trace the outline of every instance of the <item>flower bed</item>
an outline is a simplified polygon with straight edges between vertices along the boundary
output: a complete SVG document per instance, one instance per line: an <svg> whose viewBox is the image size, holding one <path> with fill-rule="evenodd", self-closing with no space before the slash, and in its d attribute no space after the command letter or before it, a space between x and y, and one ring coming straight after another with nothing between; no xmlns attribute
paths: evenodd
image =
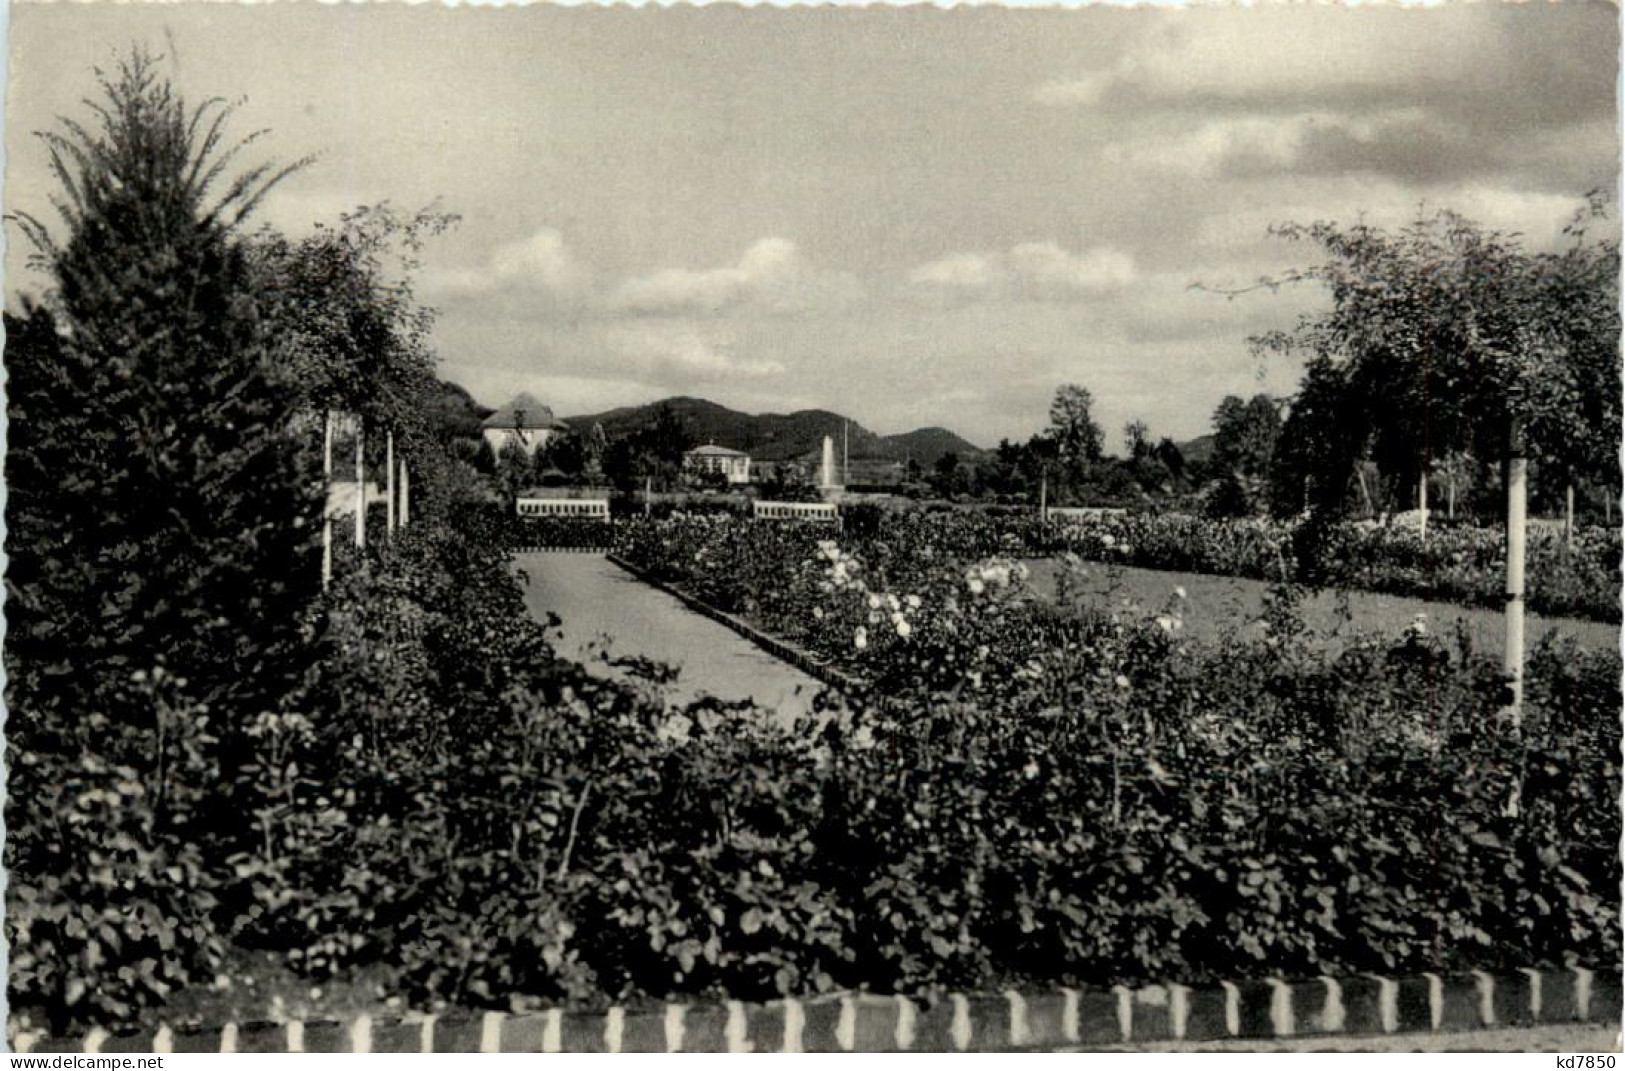
<svg viewBox="0 0 1625 1071"><path fill-rule="evenodd" d="M1436 526L1425 538L1410 528L1340 524L1313 527L1269 521L1226 521L1179 514L1126 513L1040 524L1031 514L996 510L884 511L862 505L848 510L844 541L867 557L915 554L973 560L991 557L1039 557L1072 553L1091 561L1281 582L1287 580L1470 605L1499 606L1504 602L1504 535L1499 529ZM1533 528L1528 537L1525 598L1534 613L1619 622L1621 541L1618 531L1591 528L1577 532L1571 547L1551 529ZM709 586L715 598L739 608L769 586L754 568L738 577L702 577L687 549L696 518L678 513L651 530L646 522L633 521L616 537L618 546L672 573L669 578ZM782 548L803 558L813 536L793 530L749 535L755 526L715 516L708 539L729 556L768 547L771 562ZM668 555L655 546L667 534L678 543Z"/></svg>
<svg viewBox="0 0 1625 1071"><path fill-rule="evenodd" d="M878 540L856 555L821 529L693 521L624 528L625 546L671 576L699 574L715 555L749 584L726 589L756 616L803 619L803 639L875 677L877 688L788 730L752 711L708 702L671 714L655 692L664 670L629 662L648 687L601 682L554 656L506 566L502 536L473 515L457 528L414 527L367 569L347 568L310 625L315 662L286 708L231 720L230 744L173 767L85 728L81 773L14 763L12 790L45 801L11 832L12 1002L48 1024L140 1022L181 988L208 983L232 948L279 950L313 983L370 970L413 1003L506 1008L723 994L737 1000L862 988L885 992L1354 972L1440 970L1619 961L1618 659L1555 647L1535 653L1521 728L1502 720L1496 672L1420 632L1323 656L1297 638L1288 599L1272 615L1272 641L1203 647L1186 641L1177 599L1150 616L1079 613L1031 598L1017 562ZM179 683L146 679L156 709L189 715L163 724L201 726ZM182 824L126 802L164 798L189 807ZM161 918L188 927L182 940L150 927Z"/></svg>

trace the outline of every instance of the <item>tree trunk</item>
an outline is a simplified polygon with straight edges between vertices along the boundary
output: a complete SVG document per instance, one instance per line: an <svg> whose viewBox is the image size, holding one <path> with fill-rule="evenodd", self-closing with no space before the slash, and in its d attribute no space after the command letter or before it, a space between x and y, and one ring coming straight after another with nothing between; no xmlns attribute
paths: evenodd
<svg viewBox="0 0 1625 1071"><path fill-rule="evenodd" d="M399 524L403 529L410 521L410 484L409 471L404 457L399 463L400 508L399 517Z"/></svg>
<svg viewBox="0 0 1625 1071"><path fill-rule="evenodd" d="M1515 724L1520 723L1523 693L1524 621L1524 585L1527 514L1527 467L1521 428L1514 425L1510 437L1507 461L1506 586L1504 671L1510 682L1511 697L1510 712Z"/></svg>
<svg viewBox="0 0 1625 1071"><path fill-rule="evenodd" d="M1453 473L1447 479L1447 516L1451 521L1455 521L1456 493L1456 479Z"/></svg>
<svg viewBox="0 0 1625 1071"><path fill-rule="evenodd" d="M1356 470L1358 482L1367 516L1374 515L1374 507L1365 476L1364 466L1360 465Z"/></svg>

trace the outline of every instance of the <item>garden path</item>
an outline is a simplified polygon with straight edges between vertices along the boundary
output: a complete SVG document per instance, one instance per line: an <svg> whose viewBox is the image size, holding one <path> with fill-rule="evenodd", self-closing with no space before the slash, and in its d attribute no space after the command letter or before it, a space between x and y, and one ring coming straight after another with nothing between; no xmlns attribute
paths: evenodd
<svg viewBox="0 0 1625 1071"><path fill-rule="evenodd" d="M639 656L680 668L679 678L668 687L668 703L680 707L704 694L727 700L752 699L786 725L811 708L813 699L823 687L818 681L761 650L726 627L687 609L679 600L640 581L596 553L533 553L516 555L515 563L525 576L525 604L539 621L551 611L563 622L552 634L557 650L601 677L621 674L591 650L609 636L612 654Z"/></svg>

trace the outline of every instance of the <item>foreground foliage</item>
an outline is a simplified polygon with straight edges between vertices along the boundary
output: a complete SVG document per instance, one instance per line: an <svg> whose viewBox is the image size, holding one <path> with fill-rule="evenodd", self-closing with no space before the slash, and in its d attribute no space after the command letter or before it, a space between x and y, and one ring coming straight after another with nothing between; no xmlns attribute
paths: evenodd
<svg viewBox="0 0 1625 1071"><path fill-rule="evenodd" d="M936 556L929 565L865 562L833 543L811 548L809 595L869 672L888 664L883 687L786 731L749 709L665 708L659 667L627 665L633 685L598 681L552 654L542 625L527 618L497 532L473 514L455 528L414 527L371 564L353 563L306 624L316 657L303 688L252 723L248 749L218 768L189 750L209 723L161 676L131 683L155 712L156 735L103 737L94 719L81 730L85 772L21 769L62 818L16 831L32 858L64 862L12 876L13 1000L64 1021L133 1019L177 986L209 980L230 947L281 949L313 981L383 965L393 986L417 1002L485 1006L724 993L739 999L863 986L892 990L1381 970L1509 968L1575 955L1602 965L1618 959L1618 658L1554 646L1535 655L1522 727L1500 717L1501 682L1488 663L1418 629L1326 656L1299 634L1286 590L1271 613L1271 640L1206 647L1186 642L1176 594L1162 613L1114 616L1032 600L1014 562ZM175 819L150 821L158 800Z"/></svg>

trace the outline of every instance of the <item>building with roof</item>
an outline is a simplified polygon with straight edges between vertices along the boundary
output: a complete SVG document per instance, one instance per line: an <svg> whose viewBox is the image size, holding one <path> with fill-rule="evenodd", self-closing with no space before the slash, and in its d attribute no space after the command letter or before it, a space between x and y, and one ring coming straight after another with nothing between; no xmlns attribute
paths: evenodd
<svg viewBox="0 0 1625 1071"><path fill-rule="evenodd" d="M498 457L511 445L516 445L530 457L550 443L568 434L569 426L556 417L551 409L528 393L521 393L482 421L482 434L485 441Z"/></svg>
<svg viewBox="0 0 1625 1071"><path fill-rule="evenodd" d="M688 450L684 456L684 472L694 475L719 473L732 485L749 483L751 479L750 469L751 459L747 453L711 444Z"/></svg>

